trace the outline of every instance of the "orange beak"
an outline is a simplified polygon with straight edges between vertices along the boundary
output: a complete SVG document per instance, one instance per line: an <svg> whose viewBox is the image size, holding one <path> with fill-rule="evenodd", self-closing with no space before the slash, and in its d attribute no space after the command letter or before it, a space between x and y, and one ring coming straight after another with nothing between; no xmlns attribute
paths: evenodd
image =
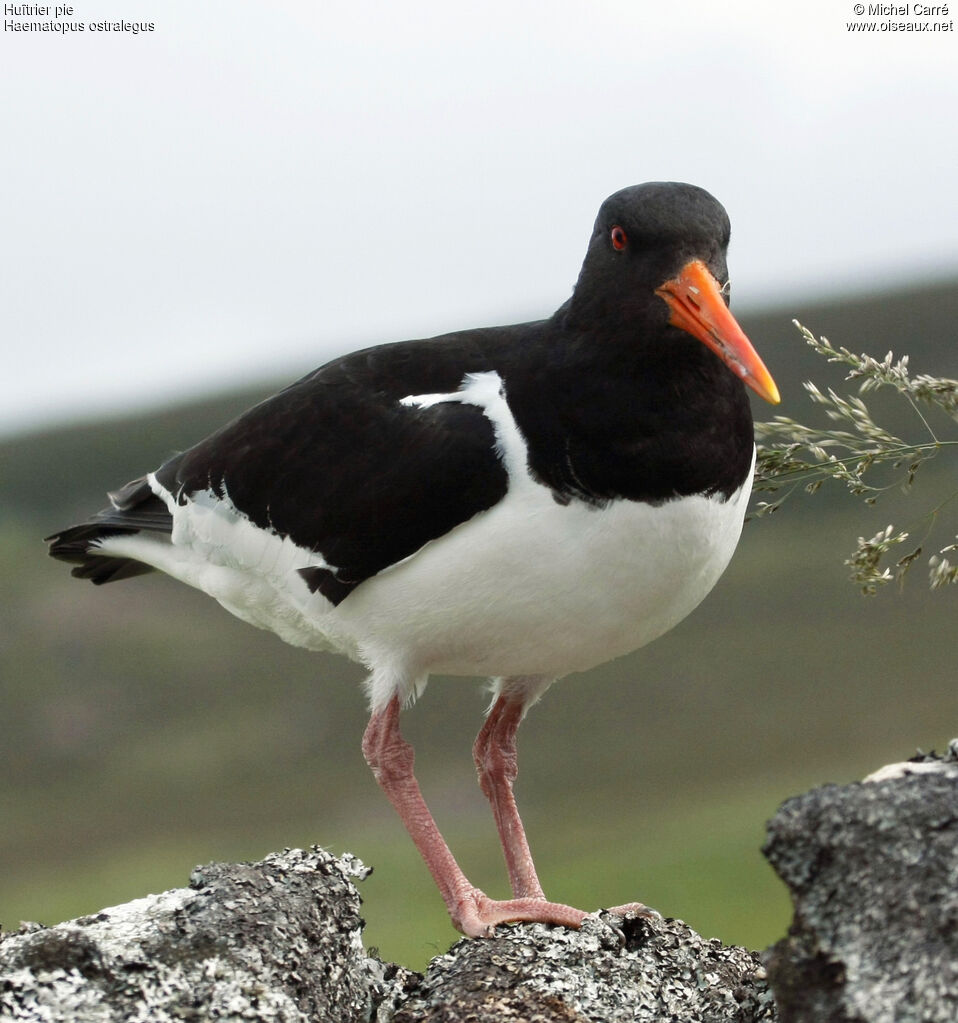
<svg viewBox="0 0 958 1023"><path fill-rule="evenodd" d="M750 342L726 306L718 282L702 261L692 260L684 266L676 277L664 283L655 293L667 303L671 312L670 324L682 329L706 345L748 386L764 399L774 405L780 402L779 392L770 374Z"/></svg>

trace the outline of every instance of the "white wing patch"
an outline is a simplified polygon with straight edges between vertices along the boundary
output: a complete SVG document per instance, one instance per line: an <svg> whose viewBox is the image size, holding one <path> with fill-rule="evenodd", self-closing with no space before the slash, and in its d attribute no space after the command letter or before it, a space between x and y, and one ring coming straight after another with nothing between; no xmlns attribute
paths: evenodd
<svg viewBox="0 0 958 1023"><path fill-rule="evenodd" d="M535 485L527 470L527 445L507 403L503 381L496 371L466 374L457 392L408 395L399 401L402 405L427 409L441 403L454 402L473 405L481 409L494 428L496 451L505 466L512 485L524 482Z"/></svg>

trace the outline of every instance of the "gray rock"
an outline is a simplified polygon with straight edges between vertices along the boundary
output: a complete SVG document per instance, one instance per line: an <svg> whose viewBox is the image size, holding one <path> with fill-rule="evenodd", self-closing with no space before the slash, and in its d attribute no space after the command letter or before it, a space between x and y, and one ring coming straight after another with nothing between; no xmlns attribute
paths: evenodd
<svg viewBox="0 0 958 1023"><path fill-rule="evenodd" d="M384 964L364 950L361 940L360 898L352 882L369 872L351 855L339 859L317 849L271 855L258 864L212 865L194 870L190 889L175 889L48 929L33 925L0 940L0 1019L102 1023L109 1021L258 1020L280 1023L353 1023L357 1021L555 1021L701 1021L709 1023L756 1023L774 1020L774 1009L761 964L755 954L703 939L681 922L641 917L589 919L579 931L535 925L504 926L493 939L463 940L433 962L425 978L403 968Z"/></svg>
<svg viewBox="0 0 958 1023"><path fill-rule="evenodd" d="M632 917L604 916L586 920L579 932L537 924L502 928L489 940L461 940L445 955L434 959L422 983L393 1017L394 1023L471 1023L478 1021L522 1021L528 1023L665 1023L669 1020L701 1023L757 1023L776 1020L774 1005L757 955L740 948L723 946L717 939L705 940L680 921Z"/></svg>
<svg viewBox="0 0 958 1023"><path fill-rule="evenodd" d="M843 787L826 786L786 802L770 824L765 854L792 892L796 913L788 935L767 953L768 973L784 1023L954 1023L958 1018L958 744L955 740L944 757L920 756L909 762L881 769L864 782Z"/></svg>
<svg viewBox="0 0 958 1023"><path fill-rule="evenodd" d="M102 1023L117 1021L256 1020L272 1023L305 1023L309 1020L364 1021L377 1018L418 974L383 964L365 953L361 940L360 899L351 879L367 877L368 871L354 856L337 858L319 849L272 854L258 864L212 865L194 870L189 888L171 890L47 929L31 924L0 941L0 1019Z"/></svg>
<svg viewBox="0 0 958 1023"><path fill-rule="evenodd" d="M958 1019L958 747L954 742L945 757L924 756L883 769L860 784L824 787L785 803L770 825L766 854L794 895L796 913L788 935L766 954L768 976L778 1004L778 1014L757 955L702 938L680 921L640 916L589 918L579 931L536 925L503 926L492 939L463 940L433 962L424 977L371 956L363 947L359 895L354 884L369 872L352 856L335 857L319 849L284 851L255 864L214 864L194 870L190 885L49 928L27 925L17 934L0 936L0 1019L6 1021L108 1023L123 1021L259 1020L271 1023L477 1023L514 1020L530 1023L836 1023L953 1023Z"/></svg>

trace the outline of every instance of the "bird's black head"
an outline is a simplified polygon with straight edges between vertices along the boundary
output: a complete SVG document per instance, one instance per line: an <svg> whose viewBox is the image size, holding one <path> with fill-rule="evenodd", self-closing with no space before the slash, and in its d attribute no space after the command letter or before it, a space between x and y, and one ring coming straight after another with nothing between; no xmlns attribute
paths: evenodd
<svg viewBox="0 0 958 1023"><path fill-rule="evenodd" d="M706 190L690 184L670 182L650 182L625 188L608 197L600 208L572 302L611 317L630 319L640 316L660 325L668 321L668 309L654 292L693 258L701 259L723 287L727 285L726 253L730 235L730 224L724 208Z"/></svg>
<svg viewBox="0 0 958 1023"><path fill-rule="evenodd" d="M730 221L722 205L704 189L683 182L650 182L620 190L607 198L600 208L580 275L565 315L581 329L632 337L645 342L667 341L676 327L708 346L741 379L769 401L779 401L774 382L728 310L729 292L726 256L730 235Z"/></svg>

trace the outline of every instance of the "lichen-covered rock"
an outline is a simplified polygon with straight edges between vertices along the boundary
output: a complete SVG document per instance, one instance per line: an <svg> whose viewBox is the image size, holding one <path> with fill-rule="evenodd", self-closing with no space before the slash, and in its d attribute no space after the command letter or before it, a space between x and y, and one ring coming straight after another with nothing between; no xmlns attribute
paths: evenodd
<svg viewBox="0 0 958 1023"><path fill-rule="evenodd" d="M491 940L461 940L445 955L434 959L421 985L393 1016L394 1023L480 1023L515 1020L524 1023L647 1023L676 1020L715 1023L756 1023L775 1020L775 1009L757 956L740 948L723 946L718 940L705 940L681 922L657 918L605 916L587 919L579 932L535 923L500 928Z"/></svg>
<svg viewBox="0 0 958 1023"><path fill-rule="evenodd" d="M276 853L255 864L214 864L195 870L190 885L50 928L28 925L15 934L0 936L0 1020L36 1023L180 1023L185 1020L256 1020L272 1023L771 1023L952 1023L958 1019L958 740L943 758L928 756L880 770L863 784L825 787L786 802L770 825L766 854L792 892L797 913L789 934L766 955L778 1016L757 955L698 935L679 921L640 916L588 918L579 932L535 923L500 927L494 938L462 940L433 962L424 977L370 956L363 947L359 896L353 882L369 874L352 855L337 858L317 848Z"/></svg>
<svg viewBox="0 0 958 1023"><path fill-rule="evenodd" d="M187 889L174 889L47 929L30 925L4 937L0 946L0 1019L89 1023L129 1021L258 1020L274 1023L306 1023L313 1020L367 1021L387 1012L406 984L419 976L367 956L361 942L360 898L351 880L367 876L368 870L353 856L335 857L317 848L308 851L288 850L255 864L212 864L194 871Z"/></svg>
<svg viewBox="0 0 958 1023"><path fill-rule="evenodd" d="M796 914L788 935L767 953L768 969L783 1023L954 1023L958 1018L958 744L955 740L944 757L925 756L880 770L864 782L842 787L826 786L786 802L770 824L765 854L791 890Z"/></svg>
<svg viewBox="0 0 958 1023"><path fill-rule="evenodd" d="M50 928L30 925L0 939L0 1016L3 1020L84 1023L168 1023L185 1020L256 1020L268 1023L328 1023L442 1021L549 1023L606 1023L678 1020L708 1023L757 1023L774 1020L774 1008L755 954L702 939L681 922L653 918L589 918L580 931L542 925L501 926L495 938L463 940L433 962L426 977L370 957L361 944L360 899L353 882L369 873L353 856L336 858L316 848L272 855L257 864L214 864L194 870L190 888L169 891Z"/></svg>

